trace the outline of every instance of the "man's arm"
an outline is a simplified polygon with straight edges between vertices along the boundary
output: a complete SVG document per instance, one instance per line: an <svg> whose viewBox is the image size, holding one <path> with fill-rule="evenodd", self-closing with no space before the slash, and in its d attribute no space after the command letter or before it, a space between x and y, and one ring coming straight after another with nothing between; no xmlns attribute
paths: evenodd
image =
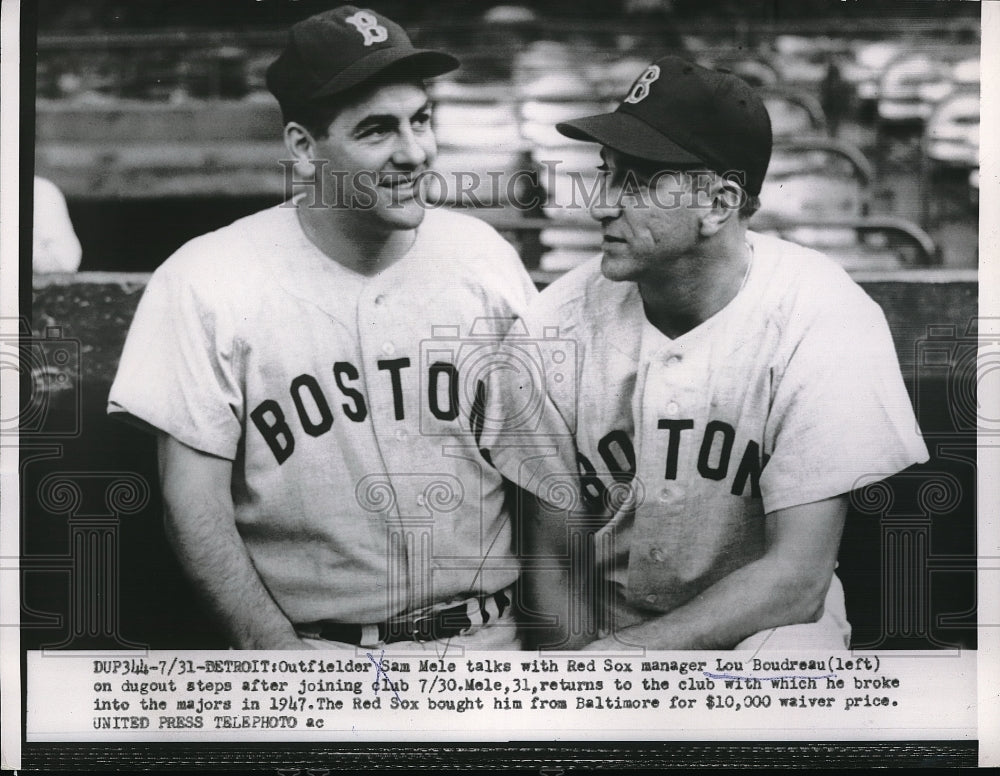
<svg viewBox="0 0 1000 776"><path fill-rule="evenodd" d="M527 491L521 491L519 514L528 549L523 576L527 607L530 612L556 618L551 626L536 623L526 634L528 647L567 650L579 649L595 637L591 589L594 577L589 548L593 538L572 524L567 511L539 503L539 499Z"/></svg>
<svg viewBox="0 0 1000 776"><path fill-rule="evenodd" d="M165 530L185 572L219 618L234 647L241 649L310 649L309 645L299 639L292 625L271 597L260 578L236 528L231 488L232 465L230 461L198 451L183 444L167 434L160 434L158 440L159 471L165 506Z"/></svg>
<svg viewBox="0 0 1000 776"><path fill-rule="evenodd" d="M835 566L847 507L847 496L842 496L776 511L766 516L766 550L761 558L731 573L685 604L661 616L618 631L613 636L590 643L586 649L620 649L623 644L666 650L705 649L730 649L750 635L773 627L812 622L819 618Z"/></svg>

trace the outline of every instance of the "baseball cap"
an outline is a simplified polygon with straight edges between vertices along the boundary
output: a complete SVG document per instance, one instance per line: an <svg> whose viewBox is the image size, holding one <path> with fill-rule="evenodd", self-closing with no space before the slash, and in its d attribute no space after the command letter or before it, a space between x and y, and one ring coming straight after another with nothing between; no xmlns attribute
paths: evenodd
<svg viewBox="0 0 1000 776"><path fill-rule="evenodd" d="M770 118L759 94L737 75L701 67L675 56L666 56L653 63L638 77L621 103L615 111L560 123L555 126L561 134L576 140L594 141L628 155L652 161L688 167L699 164L720 174L737 173L742 176L743 188L751 194L759 194L769 163L772 147L772 134Z"/></svg>
<svg viewBox="0 0 1000 776"><path fill-rule="evenodd" d="M433 77L456 69L460 63L455 57L440 51L415 48L404 30L390 19L371 10L344 5L310 17L293 25L285 49L268 68L266 76L267 87L282 106L303 104L340 93L365 82L393 66L405 66L405 74L417 78Z"/></svg>

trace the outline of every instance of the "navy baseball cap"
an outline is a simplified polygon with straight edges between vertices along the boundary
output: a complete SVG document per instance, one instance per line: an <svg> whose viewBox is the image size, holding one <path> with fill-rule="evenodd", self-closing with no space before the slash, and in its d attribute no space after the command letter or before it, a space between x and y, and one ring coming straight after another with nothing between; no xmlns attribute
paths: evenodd
<svg viewBox="0 0 1000 776"><path fill-rule="evenodd" d="M404 30L388 18L373 11L345 5L310 17L292 26L287 45L279 56L268 68L266 76L267 87L282 106L305 104L346 91L371 79L391 67L401 66L408 77L424 78L443 74L459 67L459 61L449 54L439 51L415 48Z"/></svg>
<svg viewBox="0 0 1000 776"><path fill-rule="evenodd" d="M689 168L700 164L722 175L736 174L747 192L756 196L760 192L772 151L772 131L769 115L757 91L742 79L730 73L706 69L675 56L667 56L651 64L635 81L616 111L560 123L555 126L560 133L573 139L596 142L630 156L656 162Z"/></svg>

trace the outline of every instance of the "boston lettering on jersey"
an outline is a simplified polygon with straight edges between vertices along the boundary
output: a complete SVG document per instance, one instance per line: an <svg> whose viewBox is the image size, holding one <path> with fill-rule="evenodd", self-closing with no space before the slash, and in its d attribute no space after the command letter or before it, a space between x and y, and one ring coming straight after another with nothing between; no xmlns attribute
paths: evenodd
<svg viewBox="0 0 1000 776"><path fill-rule="evenodd" d="M751 497L760 498L760 476L770 457L761 451L761 447L755 440L748 441L734 468L734 446L737 432L731 424L718 420L710 420L700 432L702 438L697 442L698 431L694 419L659 419L658 428L666 432L662 445L654 444L651 448L664 451L664 480L678 479L678 461L682 444L699 443L696 469L699 475L708 480L725 481L733 469L730 491L733 496L743 496L749 481ZM630 482L636 474L636 461L633 443L627 433L621 430L613 430L600 439L597 446L599 455L613 480L617 482ZM598 475L593 462L582 452L578 452L577 461L584 498L594 507L604 504L607 487Z"/></svg>
<svg viewBox="0 0 1000 776"><path fill-rule="evenodd" d="M332 385L325 390L314 375L300 374L291 381L288 394L301 430L310 437L319 437L331 430L334 423L334 409L330 406L338 401L327 397ZM295 451L295 433L292 428L291 409L277 400L269 398L262 401L249 413L252 422L270 449L279 465L285 462ZM459 375L456 366L446 362L434 362L428 366L426 403L430 413L440 421L455 421L459 416ZM357 387L360 371L350 362L338 361L332 365L333 381L343 400L338 409L349 420L355 423L365 422L369 418L370 409L364 393ZM377 387L391 393L393 401L393 417L396 422L406 420L407 403L405 397L403 373L412 366L409 357L377 361L376 366L385 376L385 384ZM480 381L469 416L470 428L478 444L482 434L485 400L485 387ZM482 451L488 462L488 453Z"/></svg>

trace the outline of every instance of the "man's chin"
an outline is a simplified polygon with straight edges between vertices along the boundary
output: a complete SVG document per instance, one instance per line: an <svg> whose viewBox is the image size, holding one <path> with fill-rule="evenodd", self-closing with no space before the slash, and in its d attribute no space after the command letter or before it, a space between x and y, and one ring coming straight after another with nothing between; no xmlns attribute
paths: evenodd
<svg viewBox="0 0 1000 776"><path fill-rule="evenodd" d="M408 202L395 204L382 210L379 215L382 222L395 229L403 230L417 228L425 218L425 208L416 199Z"/></svg>
<svg viewBox="0 0 1000 776"><path fill-rule="evenodd" d="M629 281L634 279L634 267L632 263L628 258L619 256L611 255L608 251L604 251L602 255L601 266L602 275L607 279L613 281Z"/></svg>

